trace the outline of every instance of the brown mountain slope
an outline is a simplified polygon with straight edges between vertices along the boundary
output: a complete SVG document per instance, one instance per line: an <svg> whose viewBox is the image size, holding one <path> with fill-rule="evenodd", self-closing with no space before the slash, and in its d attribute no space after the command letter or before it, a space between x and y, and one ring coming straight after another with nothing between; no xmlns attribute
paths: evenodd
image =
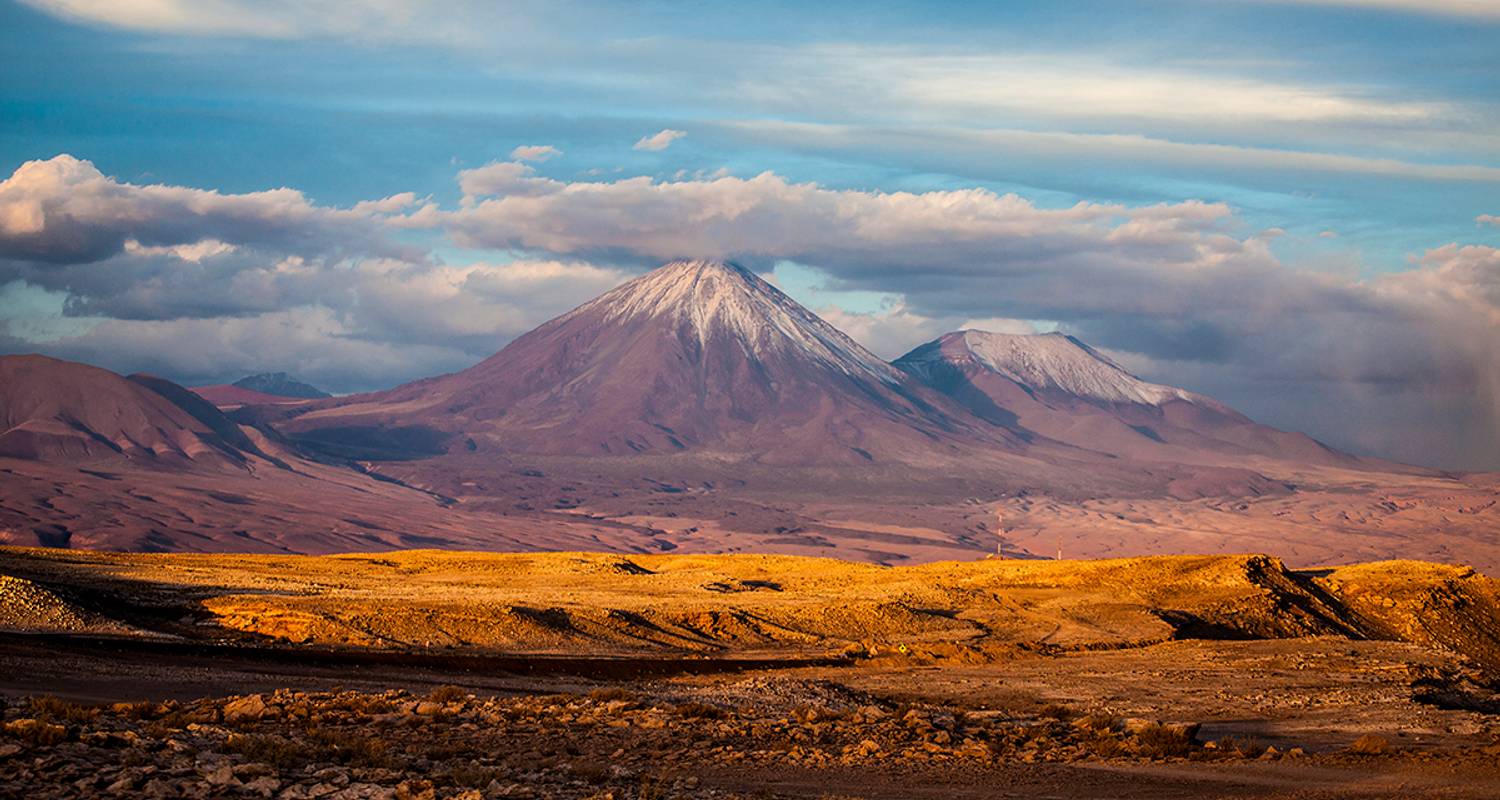
<svg viewBox="0 0 1500 800"><path fill-rule="evenodd" d="M241 449L251 446L235 426L205 402L189 410L173 400L198 399L174 384L145 376L136 381L90 366L33 355L0 357L0 455L49 462L109 462L132 461L205 468L241 468L247 458Z"/></svg>
<svg viewBox="0 0 1500 800"><path fill-rule="evenodd" d="M123 377L103 369L37 356L6 356L0 364L0 542L80 548L161 551L319 552L387 549L416 546L515 549L597 546L599 527L585 520L547 520L471 513L453 508L450 500L342 466L314 463L262 431L236 424L203 398L169 381L145 375ZM645 547L651 534L631 528L607 528L615 546Z"/></svg>
<svg viewBox="0 0 1500 800"><path fill-rule="evenodd" d="M228 384L191 387L191 391L220 408L233 408L246 405L299 403L306 401L301 398L293 398L268 394Z"/></svg>
<svg viewBox="0 0 1500 800"><path fill-rule="evenodd" d="M325 403L282 427L304 441L333 447L371 444L379 450L511 452L588 456L693 453L773 464L852 463L882 460L922 463L974 452L976 445L1017 450L1023 443L1004 429L983 423L916 383L749 271L723 262L683 261L669 264L622 286L517 339L494 356L467 370L344 401Z"/></svg>
<svg viewBox="0 0 1500 800"><path fill-rule="evenodd" d="M1012 335L964 329L917 347L893 364L959 402L978 416L1080 447L1124 457L1217 464L1258 456L1309 465L1357 467L1361 460L1328 447L1310 437L1260 424L1204 395L1141 380L1083 342L1064 334Z"/></svg>

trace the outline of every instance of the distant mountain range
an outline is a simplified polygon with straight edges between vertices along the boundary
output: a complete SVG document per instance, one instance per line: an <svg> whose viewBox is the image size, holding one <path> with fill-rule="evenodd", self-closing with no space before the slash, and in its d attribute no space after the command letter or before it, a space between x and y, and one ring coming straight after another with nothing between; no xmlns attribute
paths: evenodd
<svg viewBox="0 0 1500 800"><path fill-rule="evenodd" d="M1003 540L1019 555L1047 553L1066 536L1072 554L1268 550L1304 560L1405 555L1444 560L1455 546L1500 564L1494 476L1460 476L1343 454L1308 437L1261 425L1207 396L1138 379L1099 351L1070 336L955 331L887 363L748 270L720 261L680 261L665 265L538 327L472 368L379 392L333 398L280 372L190 392L167 382L34 357L0 357L1 459L8 490L44 464L110 472L213 475L220 495L251 497L272 474L304 498L294 515L282 504L240 504L230 533L187 535L193 524L162 525L173 503L106 488L109 504L60 478L33 488L24 514L0 500L0 529L9 541L50 541L46 491L70 492L88 508L111 506L127 548L230 550L268 545L312 552L413 543L505 549L576 546L625 550L768 550L839 555L888 562L982 555ZM374 485L391 521L359 538L360 492ZM401 503L425 509L401 524ZM187 516L203 527L205 510L194 503Z"/></svg>
<svg viewBox="0 0 1500 800"><path fill-rule="evenodd" d="M247 376L231 384L224 384L195 387L191 390L219 407L228 407L327 398L332 395L309 384L294 379L284 372L273 372Z"/></svg>
<svg viewBox="0 0 1500 800"><path fill-rule="evenodd" d="M1173 444L1163 455L1180 458L1199 448L1194 461L1223 461L1223 454L1357 462L1308 438L1263 426L1204 396L1139 380L1091 347L1064 335L1009 336L971 330L948 334L888 364L751 272L730 263L683 260L666 265L547 323L470 369L380 392L293 409L280 428L305 444L354 455L365 444L369 456L432 455L457 448L581 456L711 453L722 459L805 465L889 461L926 465L998 451L1026 454L1064 445L1124 455L1146 455ZM397 452L403 440L416 451Z"/></svg>

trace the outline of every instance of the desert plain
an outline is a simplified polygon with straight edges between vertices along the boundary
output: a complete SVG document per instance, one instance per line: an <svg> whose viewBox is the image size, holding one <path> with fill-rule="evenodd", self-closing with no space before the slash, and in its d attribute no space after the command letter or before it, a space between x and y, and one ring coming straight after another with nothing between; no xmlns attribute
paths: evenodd
<svg viewBox="0 0 1500 800"><path fill-rule="evenodd" d="M0 793L20 797L810 797L1477 797L1500 793L1500 585L1468 568L1404 560L1299 570L1262 555L1167 556L1091 561L993 559L896 567L794 556L401 551L328 556L137 554L10 548L0 551L0 686L5 698Z"/></svg>

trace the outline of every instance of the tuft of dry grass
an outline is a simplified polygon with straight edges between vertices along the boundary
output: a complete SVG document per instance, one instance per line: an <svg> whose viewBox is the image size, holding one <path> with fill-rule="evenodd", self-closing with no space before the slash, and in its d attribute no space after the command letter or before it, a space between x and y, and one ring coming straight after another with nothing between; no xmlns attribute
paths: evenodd
<svg viewBox="0 0 1500 800"><path fill-rule="evenodd" d="M1250 758L1257 758L1266 752L1267 748L1266 744L1255 739L1230 736L1221 739L1216 742L1216 746L1220 753L1231 757Z"/></svg>
<svg viewBox="0 0 1500 800"><path fill-rule="evenodd" d="M1361 736L1352 742L1348 748L1348 752L1358 755L1374 756L1388 754L1392 749L1391 743L1384 737L1376 734L1370 733Z"/></svg>
<svg viewBox="0 0 1500 800"><path fill-rule="evenodd" d="M68 737L67 729L62 725L47 722L41 719L26 718L8 722L3 725L3 732L8 736L36 747L49 747L65 741Z"/></svg>
<svg viewBox="0 0 1500 800"><path fill-rule="evenodd" d="M432 690L428 696L432 701L442 703L449 703L467 700L470 696L468 691L460 687L452 685L442 685Z"/></svg>
<svg viewBox="0 0 1500 800"><path fill-rule="evenodd" d="M83 723L91 721L99 715L100 709L96 706L81 704L51 696L30 697L29 708L33 714L44 719L68 723Z"/></svg>
<svg viewBox="0 0 1500 800"><path fill-rule="evenodd" d="M1063 704L1057 703L1049 703L1038 710L1037 715L1042 718L1051 719L1061 721L1067 721L1072 719L1078 715L1073 709Z"/></svg>
<svg viewBox="0 0 1500 800"><path fill-rule="evenodd" d="M724 709L710 704L694 701L676 705L673 710L680 716L687 719L722 719L729 715Z"/></svg>
<svg viewBox="0 0 1500 800"><path fill-rule="evenodd" d="M1193 752L1194 740L1180 727L1151 723L1137 730L1134 736L1138 752L1144 756L1156 758L1185 758Z"/></svg>

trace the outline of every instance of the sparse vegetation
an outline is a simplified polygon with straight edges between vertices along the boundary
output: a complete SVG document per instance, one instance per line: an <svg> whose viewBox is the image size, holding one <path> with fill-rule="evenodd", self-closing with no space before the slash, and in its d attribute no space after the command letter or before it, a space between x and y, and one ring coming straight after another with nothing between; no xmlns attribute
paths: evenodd
<svg viewBox="0 0 1500 800"><path fill-rule="evenodd" d="M1071 708L1065 705L1057 703L1049 703L1038 710L1037 715L1042 718L1052 719L1060 721L1065 721L1073 719L1077 713Z"/></svg>
<svg viewBox="0 0 1500 800"><path fill-rule="evenodd" d="M1247 759L1258 758L1266 752L1268 746L1263 742L1252 738L1240 737L1225 737L1215 742L1216 751L1222 755Z"/></svg>
<svg viewBox="0 0 1500 800"><path fill-rule="evenodd" d="M51 696L40 696L29 699L29 707L32 713L43 719L68 723L80 723L87 722L98 716L100 710L94 706L81 704Z"/></svg>
<svg viewBox="0 0 1500 800"><path fill-rule="evenodd" d="M24 718L6 722L3 727L5 735L36 747L49 747L65 741L68 737L68 730L62 725L33 718Z"/></svg>
<svg viewBox="0 0 1500 800"><path fill-rule="evenodd" d="M1134 732L1136 748L1141 755L1154 758L1180 758L1189 756L1194 750L1194 741L1182 726L1173 726L1156 723L1151 723Z"/></svg>
<svg viewBox="0 0 1500 800"><path fill-rule="evenodd" d="M1389 740L1382 736L1368 732L1354 740L1347 749L1350 753L1358 755L1375 756L1388 754L1392 749Z"/></svg>
<svg viewBox="0 0 1500 800"><path fill-rule="evenodd" d="M440 703L450 703L462 701L468 699L469 695L468 691L460 687L452 685L444 685L436 688L430 692L428 696L432 701Z"/></svg>

